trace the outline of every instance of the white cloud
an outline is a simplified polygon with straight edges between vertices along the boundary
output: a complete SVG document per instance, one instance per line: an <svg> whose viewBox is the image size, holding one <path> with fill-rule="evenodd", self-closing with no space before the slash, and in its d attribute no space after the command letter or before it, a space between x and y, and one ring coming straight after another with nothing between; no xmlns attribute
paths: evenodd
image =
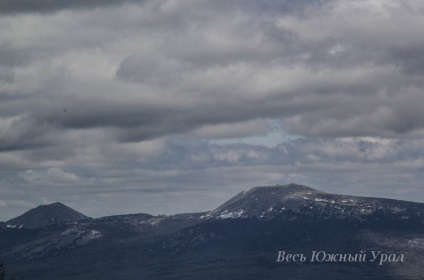
<svg viewBox="0 0 424 280"><path fill-rule="evenodd" d="M201 138L210 139L240 138L249 136L260 135L265 135L268 131L268 123L264 120L253 120L245 122L238 123L224 124L210 125L206 125L194 130L193 134Z"/></svg>
<svg viewBox="0 0 424 280"><path fill-rule="evenodd" d="M34 183L39 184L58 185L78 182L81 179L77 175L70 172L66 172L59 168L47 168L49 169L34 170L32 169L21 172L20 175L27 183L32 184Z"/></svg>

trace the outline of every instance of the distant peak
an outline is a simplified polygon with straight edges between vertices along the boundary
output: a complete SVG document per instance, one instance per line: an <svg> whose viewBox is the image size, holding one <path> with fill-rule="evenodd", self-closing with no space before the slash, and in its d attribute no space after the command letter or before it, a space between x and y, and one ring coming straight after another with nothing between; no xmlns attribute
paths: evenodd
<svg viewBox="0 0 424 280"><path fill-rule="evenodd" d="M32 210L51 209L52 211L56 211L58 209L67 209L72 211L76 211L70 207L60 202L53 202L55 203L47 204L40 205L30 210L31 212Z"/></svg>
<svg viewBox="0 0 424 280"><path fill-rule="evenodd" d="M49 204L41 205L39 206L52 207L56 207L54 206L61 207L65 207L70 208L70 207L60 202L56 202Z"/></svg>
<svg viewBox="0 0 424 280"><path fill-rule="evenodd" d="M58 202L54 202L56 203L47 204L50 205L56 205L67 206L63 204L64 203Z"/></svg>
<svg viewBox="0 0 424 280"><path fill-rule="evenodd" d="M51 204L41 205L30 210L26 212L20 216L10 220L6 222L8 225L20 227L33 228L41 227L49 225L56 224L71 222L75 222L81 220L89 218L82 214L67 206L60 202L56 202Z"/></svg>

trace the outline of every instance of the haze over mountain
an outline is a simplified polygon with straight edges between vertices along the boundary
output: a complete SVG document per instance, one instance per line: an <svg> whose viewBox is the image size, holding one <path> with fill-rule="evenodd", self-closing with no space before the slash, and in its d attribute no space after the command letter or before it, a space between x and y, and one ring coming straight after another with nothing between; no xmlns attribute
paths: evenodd
<svg viewBox="0 0 424 280"><path fill-rule="evenodd" d="M424 265L424 204L397 200L329 194L304 186L292 184L283 186L256 187L235 196L214 210L202 213L180 214L168 216L163 215L137 214L113 216L91 219L59 203L37 207L14 219L7 222L0 227L0 257L5 259L14 274L23 276L27 279L61 279L65 280L90 279L211 279L400 279L418 279ZM372 252L397 254L399 260L402 253L402 261L387 261L380 265L369 260L365 262L310 262L311 251L321 251L334 254L358 254L365 251L369 258ZM280 250L290 253L304 254L308 261L280 263L275 261Z"/></svg>

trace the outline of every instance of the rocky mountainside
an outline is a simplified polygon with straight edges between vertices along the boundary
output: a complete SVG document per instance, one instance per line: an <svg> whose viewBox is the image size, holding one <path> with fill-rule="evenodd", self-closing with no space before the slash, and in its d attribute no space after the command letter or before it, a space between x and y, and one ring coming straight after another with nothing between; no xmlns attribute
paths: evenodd
<svg viewBox="0 0 424 280"><path fill-rule="evenodd" d="M65 280L88 279L200 279L411 279L419 279L424 273L424 204L387 199L358 197L329 194L303 186L292 184L285 186L257 187L238 194L214 210L208 212L167 216L155 216L147 214L122 215L91 219L61 204L41 206L7 222L0 230L0 255L11 268L15 275L23 275L25 279L61 279ZM278 251L296 254L304 254L306 262L277 262ZM334 254L361 254L367 254L368 260L363 262L335 261ZM312 251L333 254L333 261L311 262ZM380 265L369 260L377 253L395 255Z"/></svg>

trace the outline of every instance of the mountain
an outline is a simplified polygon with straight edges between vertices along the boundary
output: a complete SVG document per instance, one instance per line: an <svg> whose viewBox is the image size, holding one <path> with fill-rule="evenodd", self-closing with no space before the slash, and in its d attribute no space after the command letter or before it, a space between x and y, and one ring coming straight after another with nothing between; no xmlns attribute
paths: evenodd
<svg viewBox="0 0 424 280"><path fill-rule="evenodd" d="M273 214L287 210L293 210L299 206L299 198L302 204L304 198L307 196L317 196L324 193L305 186L291 184L286 186L258 187L253 188L247 191L243 191L220 206L207 215L216 218L229 218L252 217L263 218Z"/></svg>
<svg viewBox="0 0 424 280"><path fill-rule="evenodd" d="M163 215L135 214L88 219L84 216L72 217L65 215L51 220L55 207L47 207L49 214L43 214L49 222L45 226L40 222L31 225L28 220L16 223L17 219L28 213L34 219L40 211L38 207L6 223L9 227L0 228L0 258L4 259L12 274L35 280L48 279L74 280L81 279L105 280L156 279L162 280L175 279L229 279L233 280L242 279L345 279L349 280L364 279L419 279L424 273L424 204L390 199L358 197L325 193L305 186L291 184L284 186L272 186L256 187L240 193L212 211L167 216ZM303 254L305 261L293 261L292 255L288 260L278 262L280 251L297 256ZM320 254L318 258L313 261L313 252ZM363 262L357 259L366 255ZM349 256L357 260L349 262Z"/></svg>
<svg viewBox="0 0 424 280"><path fill-rule="evenodd" d="M360 197L330 194L301 185L291 184L286 186L256 187L240 193L223 204L214 210L206 214L205 217L218 219L231 218L241 218L254 217L260 219L269 219L278 217L283 220L301 215L305 218L313 219L313 221L334 219L343 220L347 219L351 222L374 222L378 219L380 224L384 221L405 224L411 224L415 223L420 224L424 217L423 204L390 199Z"/></svg>
<svg viewBox="0 0 424 280"><path fill-rule="evenodd" d="M268 213L282 210L291 209L297 206L299 197L301 199L307 196L314 195L314 196L324 193L308 187L294 184L291 184L286 186L258 187L253 188L247 191L243 191L223 204L210 213L214 216L219 218L234 217L263 217Z"/></svg>
<svg viewBox="0 0 424 280"><path fill-rule="evenodd" d="M42 205L30 210L19 216L6 222L6 227L13 228L36 228L65 223L77 222L88 218L88 217L59 202L58 202L47 205Z"/></svg>

